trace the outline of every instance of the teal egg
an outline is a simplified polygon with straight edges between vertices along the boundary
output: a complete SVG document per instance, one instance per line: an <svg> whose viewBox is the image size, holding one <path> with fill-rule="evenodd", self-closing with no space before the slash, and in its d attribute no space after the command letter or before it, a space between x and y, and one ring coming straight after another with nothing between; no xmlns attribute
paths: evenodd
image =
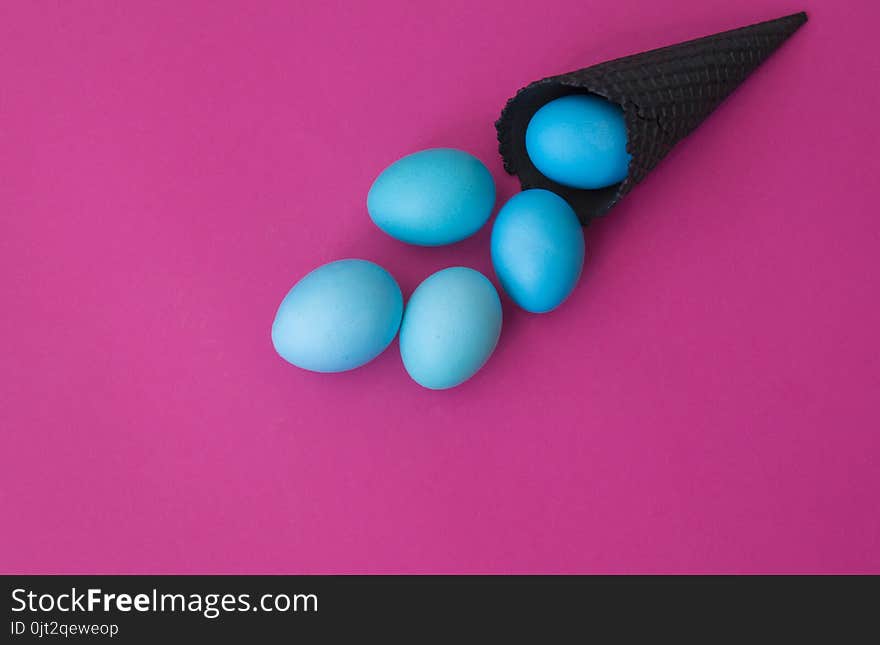
<svg viewBox="0 0 880 645"><path fill-rule="evenodd" d="M578 94L561 97L545 104L533 115L527 127L525 141L527 153L534 166L545 176L565 186L583 189L598 189L618 183L626 178L631 157L627 150L627 131L623 111L619 106L599 96Z"/></svg>
<svg viewBox="0 0 880 645"><path fill-rule="evenodd" d="M401 241L422 246L435 246L457 242L470 236L479 230L490 217L495 201L495 186L491 174L481 161L469 153L454 149L439 148L425 150L408 155L395 162L383 171L374 182L367 197L367 208L372 221L387 234Z"/></svg>
<svg viewBox="0 0 880 645"><path fill-rule="evenodd" d="M502 311L499 297L492 283L478 271L463 267L451 267L433 274L423 281L412 294L405 311L400 334L400 350L405 369L415 381L426 388L440 390L457 386L473 376L487 361L493 352L499 339L502 325Z"/></svg>
<svg viewBox="0 0 880 645"><path fill-rule="evenodd" d="M361 366L378 356L393 340L400 325L403 309L402 293L396 281L385 269L369 261L358 259L344 259L326 264L312 271L295 284L280 304L271 331L272 342L278 354L287 361L301 368L317 372L341 372Z"/></svg>
<svg viewBox="0 0 880 645"><path fill-rule="evenodd" d="M515 195L501 208L493 226L490 248L494 269L505 292L523 309L536 313L547 313L559 306L570 294L577 284L583 268L585 249L584 237L581 225L573 209L562 197L544 189L530 189Z"/></svg>

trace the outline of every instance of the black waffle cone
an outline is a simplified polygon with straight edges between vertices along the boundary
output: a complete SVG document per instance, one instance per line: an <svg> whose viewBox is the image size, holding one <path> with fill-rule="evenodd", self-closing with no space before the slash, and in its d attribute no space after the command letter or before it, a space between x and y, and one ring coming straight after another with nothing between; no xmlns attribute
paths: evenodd
<svg viewBox="0 0 880 645"><path fill-rule="evenodd" d="M546 188L566 197L585 225L593 217L607 212L655 167L676 143L692 131L771 54L808 19L802 12L773 20L602 63L576 71L539 80L522 89L508 101L496 125L500 150L506 172L519 176L522 188ZM544 104L561 96L586 92L600 95L620 105L624 112L628 136L627 148L632 157L627 177L618 184L600 190L584 190L563 186L542 175L531 162L525 148L525 132L531 117Z"/></svg>

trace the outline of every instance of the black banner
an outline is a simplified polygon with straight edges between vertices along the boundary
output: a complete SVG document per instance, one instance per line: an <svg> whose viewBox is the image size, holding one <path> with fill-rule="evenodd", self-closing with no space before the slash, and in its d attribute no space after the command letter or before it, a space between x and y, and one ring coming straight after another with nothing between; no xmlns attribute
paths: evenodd
<svg viewBox="0 0 880 645"><path fill-rule="evenodd" d="M775 623L787 633L813 625L818 620L839 617L841 626L851 627L873 615L880 593L877 577L667 577L509 576L5 576L7 619L5 642L78 641L147 642L216 639L246 642L256 639L309 637L324 640L347 633L373 637L407 636L416 641L443 633L462 636L480 633L490 636L535 634L543 643L550 634L582 633L585 638L599 628L621 637L647 629L673 633L702 624L713 633L741 631L745 625Z"/></svg>

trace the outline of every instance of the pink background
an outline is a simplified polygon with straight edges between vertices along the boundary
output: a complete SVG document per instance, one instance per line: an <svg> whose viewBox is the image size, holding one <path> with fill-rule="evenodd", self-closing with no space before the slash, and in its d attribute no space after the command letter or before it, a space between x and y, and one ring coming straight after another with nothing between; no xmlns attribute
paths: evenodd
<svg viewBox="0 0 880 645"><path fill-rule="evenodd" d="M611 0L322 2L5 2L0 9L0 505L0 571L26 572L880 572L880 216L877 202L880 66L876 37L880 10L874 1ZM395 345L369 366L342 375L315 375L290 366L274 355L268 334L275 309L288 288L312 267L355 255L386 265L408 295L429 272L459 263L490 274L488 229L451 248L421 249L395 242L373 227L365 211L366 190L384 165L428 145L462 147L484 159L498 182L500 200L513 195L517 183L502 172L492 124L505 100L531 79L804 9L812 20L609 216L587 232L588 259L583 280L568 303L550 316L528 315L505 302L503 339L488 366L464 387L440 393L422 390L407 377Z"/></svg>

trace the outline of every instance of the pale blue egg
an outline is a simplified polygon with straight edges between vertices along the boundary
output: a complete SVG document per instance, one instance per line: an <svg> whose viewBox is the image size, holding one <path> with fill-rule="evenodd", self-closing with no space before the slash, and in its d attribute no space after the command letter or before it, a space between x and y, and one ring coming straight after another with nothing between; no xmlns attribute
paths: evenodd
<svg viewBox="0 0 880 645"><path fill-rule="evenodd" d="M377 357L394 339L401 321L403 309L402 293L396 281L385 269L369 261L358 259L344 259L326 264L312 271L295 284L283 300L276 314L271 333L274 346L280 356L298 367L317 372L340 372L358 367Z"/></svg>
<svg viewBox="0 0 880 645"><path fill-rule="evenodd" d="M463 267L451 267L433 274L423 281L412 294L405 311L400 334L400 351L406 370L415 381L426 388L440 390L456 386L473 376L487 361L496 347L502 327L502 312L499 297L492 283L478 271Z"/></svg>
<svg viewBox="0 0 880 645"><path fill-rule="evenodd" d="M495 271L504 290L523 309L536 313L545 313L558 307L570 294L578 282L584 262L585 246L581 224L572 208L562 197L544 189L530 189L515 195L501 208L493 226L491 241L491 255Z"/></svg>
<svg viewBox="0 0 880 645"><path fill-rule="evenodd" d="M390 165L374 181L367 198L367 208L373 222L387 234L401 241L424 246L436 246L460 241L477 232L489 218L495 203L495 186L492 176L481 161L469 153L454 149L439 148L425 150L408 155Z"/></svg>
<svg viewBox="0 0 880 645"><path fill-rule="evenodd" d="M563 185L583 189L598 189L618 183L626 178L631 157L627 150L627 133L624 115L619 106L601 97L581 94L567 96L548 102L532 116L527 128L525 139L527 153L534 166L546 177Z"/></svg>

